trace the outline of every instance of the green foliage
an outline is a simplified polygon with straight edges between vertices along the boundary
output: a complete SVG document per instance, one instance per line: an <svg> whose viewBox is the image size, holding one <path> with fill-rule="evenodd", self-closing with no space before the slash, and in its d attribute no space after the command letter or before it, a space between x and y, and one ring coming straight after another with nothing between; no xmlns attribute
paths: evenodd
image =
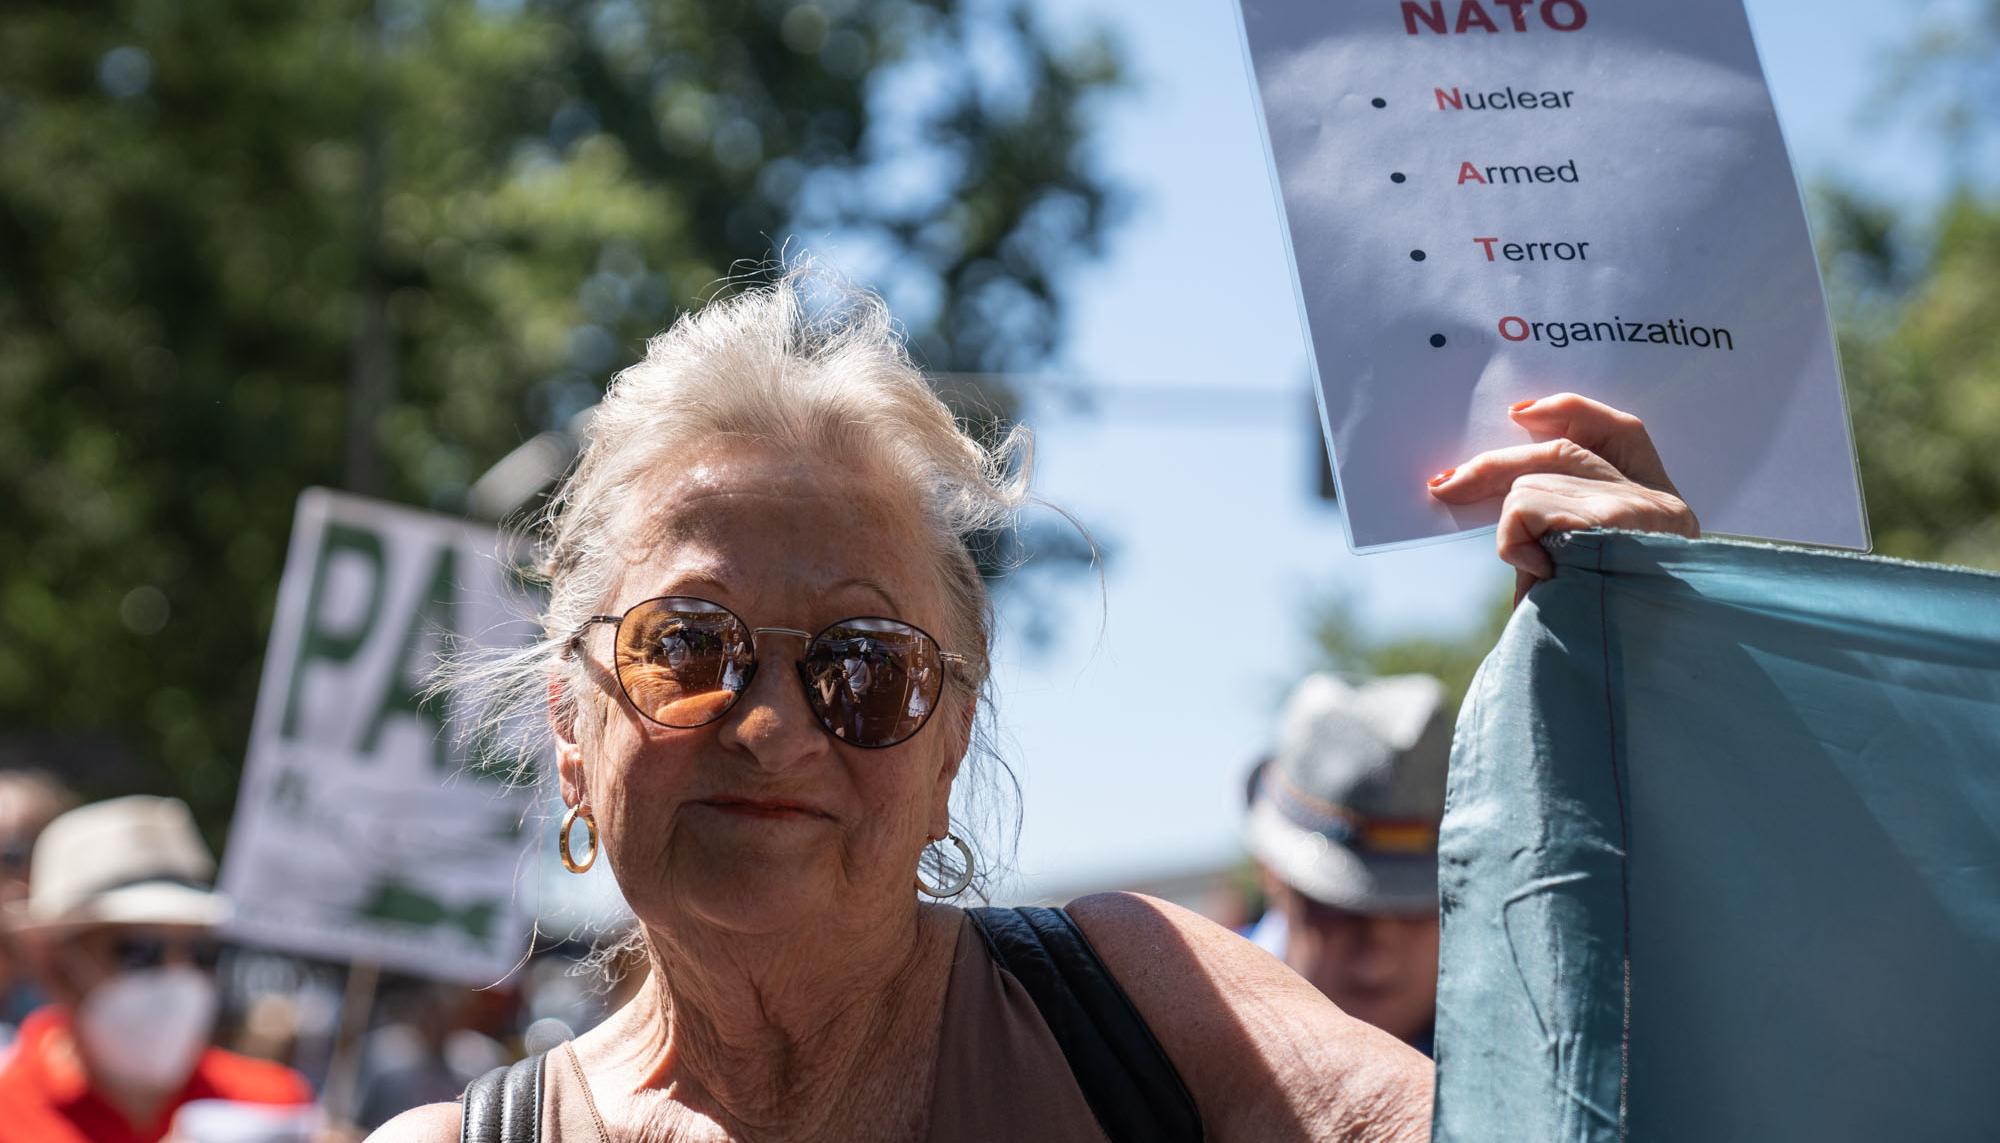
<svg viewBox="0 0 2000 1143"><path fill-rule="evenodd" d="M1838 272L1854 254L1849 234L1835 229L1830 235L1829 272L1838 306L1843 364L1876 549L1883 554L2000 569L2000 362L2000 327L1992 315L2000 290L2000 201L1981 202L1968 194L1955 199L1942 210L1928 247L1907 255L1918 267L1909 283L1844 280Z"/></svg>
<svg viewBox="0 0 2000 1143"><path fill-rule="evenodd" d="M1823 188L1813 199L1876 551L1883 554L2000 569L2000 357L2000 328L1991 317L2000 288L2000 174L1993 142L2000 133L2000 0L1980 0L1934 14L1892 57L1882 108L1921 117L1945 161L1954 190L1932 218L1913 219L1844 187Z"/></svg>
<svg viewBox="0 0 2000 1143"><path fill-rule="evenodd" d="M12 5L0 25L0 498L0 723L13 739L114 742L142 774L160 764L212 828L232 801L295 496L317 483L455 511L471 478L530 434L565 423L642 344L744 259L764 260L794 232L873 252L885 288L931 367L979 373L1031 368L1049 353L1063 327L1052 283L1067 264L1096 253L1113 201L1083 155L1095 97L1117 84L1116 56L1099 40L1059 44L1030 21L1023 0L971 6L952 0L743 0L296 0L290 3L168 4L119 1ZM1002 422L1013 413L1008 393L977 395Z"/></svg>

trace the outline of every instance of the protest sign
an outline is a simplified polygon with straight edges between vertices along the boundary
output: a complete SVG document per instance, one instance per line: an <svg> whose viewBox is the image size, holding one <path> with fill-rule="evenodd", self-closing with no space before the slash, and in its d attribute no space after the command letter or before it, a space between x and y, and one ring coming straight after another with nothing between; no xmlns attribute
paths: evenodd
<svg viewBox="0 0 2000 1143"><path fill-rule="evenodd" d="M532 639L535 602L499 557L496 532L454 519L315 489L301 496L269 641L244 777L220 882L236 907L229 933L239 939L321 958L362 961L425 976L484 985L503 977L525 949L525 911L516 897L528 795L503 781L520 756L493 736L465 739L466 711L420 695L438 654L450 639L488 648Z"/></svg>
<svg viewBox="0 0 2000 1143"><path fill-rule="evenodd" d="M1864 549L1867 530L1830 324L1798 192L1740 0L1654 5L1571 0L1241 0L1242 19L1350 545L1362 552L1491 526L1498 506L1451 510L1427 495L1426 478L1483 450L1529 441L1506 413L1514 401L1577 391L1643 417L1687 502L1708 531Z"/></svg>

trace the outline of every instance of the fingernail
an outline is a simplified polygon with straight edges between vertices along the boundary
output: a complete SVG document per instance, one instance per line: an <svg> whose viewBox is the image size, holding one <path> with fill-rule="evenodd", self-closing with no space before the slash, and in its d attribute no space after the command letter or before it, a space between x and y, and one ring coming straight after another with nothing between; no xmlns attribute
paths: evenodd
<svg viewBox="0 0 2000 1143"><path fill-rule="evenodd" d="M1517 413L1526 409L1535 404L1538 399L1527 399L1515 403L1510 406L1510 413Z"/></svg>
<svg viewBox="0 0 2000 1143"><path fill-rule="evenodd" d="M1455 467L1449 468L1433 476L1428 482L1429 486L1434 488L1440 486L1452 478L1456 471Z"/></svg>

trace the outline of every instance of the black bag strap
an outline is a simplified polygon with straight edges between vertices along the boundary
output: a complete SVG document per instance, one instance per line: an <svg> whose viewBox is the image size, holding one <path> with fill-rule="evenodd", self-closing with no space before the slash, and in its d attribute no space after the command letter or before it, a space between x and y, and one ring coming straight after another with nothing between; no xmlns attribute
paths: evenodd
<svg viewBox="0 0 2000 1143"><path fill-rule="evenodd" d="M510 1065L498 1067L473 1080L461 1096L462 1114L460 1143L540 1143L542 1081L547 1052L531 1055Z"/></svg>
<svg viewBox="0 0 2000 1143"><path fill-rule="evenodd" d="M1073 920L1061 909L1040 907L988 908L968 910L995 962L1019 981L1033 1000L1065 1056L1102 1129L1113 1143L1198 1143L1202 1138L1201 1122L1193 1100L1169 1057Z"/></svg>

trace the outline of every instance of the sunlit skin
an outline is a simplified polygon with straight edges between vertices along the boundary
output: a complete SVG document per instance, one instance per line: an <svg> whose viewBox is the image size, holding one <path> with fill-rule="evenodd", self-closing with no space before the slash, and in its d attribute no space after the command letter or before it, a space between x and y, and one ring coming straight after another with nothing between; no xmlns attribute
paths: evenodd
<svg viewBox="0 0 2000 1143"><path fill-rule="evenodd" d="M1322 904L1280 884L1273 889L1273 904L1282 910L1287 926L1286 963L1347 1013L1412 1044L1430 1033L1434 1022L1440 926L1435 910L1406 915L1358 913Z"/></svg>

